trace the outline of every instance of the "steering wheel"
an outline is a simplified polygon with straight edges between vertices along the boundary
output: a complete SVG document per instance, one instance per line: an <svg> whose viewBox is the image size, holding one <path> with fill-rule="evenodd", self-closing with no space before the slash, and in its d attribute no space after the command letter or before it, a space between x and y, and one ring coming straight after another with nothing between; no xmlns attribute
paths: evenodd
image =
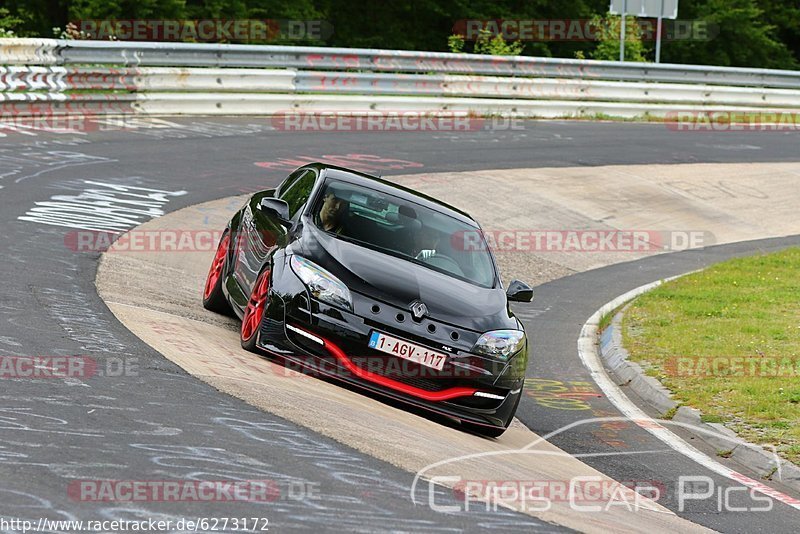
<svg viewBox="0 0 800 534"><path fill-rule="evenodd" d="M450 257L437 253L436 253L426 259L425 263L463 277L464 275L463 271L458 263Z"/></svg>

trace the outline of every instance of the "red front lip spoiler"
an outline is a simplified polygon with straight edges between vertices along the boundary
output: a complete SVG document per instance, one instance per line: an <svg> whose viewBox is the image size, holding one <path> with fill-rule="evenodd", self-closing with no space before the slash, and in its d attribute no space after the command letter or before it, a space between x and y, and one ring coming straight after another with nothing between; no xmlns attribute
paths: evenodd
<svg viewBox="0 0 800 534"><path fill-rule="evenodd" d="M410 395L428 401L443 401L455 398L472 396L479 389L466 387L456 387L434 392L415 387L363 369L354 364L350 359L336 344L320 335L292 325L292 327L301 330L311 336L321 339L324 343L323 345L337 360L341 364L357 377Z"/></svg>

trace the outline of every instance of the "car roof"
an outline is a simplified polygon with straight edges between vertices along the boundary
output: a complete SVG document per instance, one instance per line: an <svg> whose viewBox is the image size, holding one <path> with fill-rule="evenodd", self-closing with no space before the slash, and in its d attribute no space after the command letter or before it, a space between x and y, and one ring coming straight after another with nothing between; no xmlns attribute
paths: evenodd
<svg viewBox="0 0 800 534"><path fill-rule="evenodd" d="M429 196L414 190L367 173L343 167L316 162L306 165L302 168L315 168L325 178L331 178L336 180L366 187L409 201L416 203L479 228L478 223L467 213L455 207Z"/></svg>

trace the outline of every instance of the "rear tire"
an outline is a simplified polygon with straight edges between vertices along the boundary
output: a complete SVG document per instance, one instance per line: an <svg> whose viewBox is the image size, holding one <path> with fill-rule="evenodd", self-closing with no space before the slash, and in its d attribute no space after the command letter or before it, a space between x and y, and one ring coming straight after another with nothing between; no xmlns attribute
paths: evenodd
<svg viewBox="0 0 800 534"><path fill-rule="evenodd" d="M271 283L270 275L271 271L269 268L265 267L258 276L254 284L252 292L244 312L240 334L240 339L242 348L251 352L259 352L256 342L266 307Z"/></svg>
<svg viewBox="0 0 800 534"><path fill-rule="evenodd" d="M227 262L230 243L230 234L227 230L221 238L207 276L203 294L203 304L204 308L210 311L226 315L230 315L232 311L230 306L224 294L222 287L227 267Z"/></svg>

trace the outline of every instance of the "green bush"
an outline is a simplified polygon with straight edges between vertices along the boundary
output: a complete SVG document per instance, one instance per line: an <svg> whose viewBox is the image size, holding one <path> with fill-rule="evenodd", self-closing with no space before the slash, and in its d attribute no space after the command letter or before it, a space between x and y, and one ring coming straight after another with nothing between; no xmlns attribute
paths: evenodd
<svg viewBox="0 0 800 534"><path fill-rule="evenodd" d="M448 47L451 53L459 53L463 52L465 44L464 36L456 34L448 36Z"/></svg>
<svg viewBox="0 0 800 534"><path fill-rule="evenodd" d="M597 30L597 36L598 44L595 50L591 52L591 58L598 60L618 61L620 52L621 16L608 14L604 18L596 14L592 19L592 24ZM629 16L626 19L625 52L625 61L642 62L648 61L645 56L647 51L642 40L642 31L635 17Z"/></svg>
<svg viewBox="0 0 800 534"><path fill-rule="evenodd" d="M21 18L12 14L9 10L4 8L0 8L0 38L7 38L20 37L14 30L25 21Z"/></svg>
<svg viewBox="0 0 800 534"><path fill-rule="evenodd" d="M481 29L473 47L473 53L478 54L501 56L516 56L521 54L524 48L524 44L520 41L512 42L506 42L502 35L499 34L492 36L492 31ZM448 37L448 47L451 52L457 53L464 52L465 41L464 36L455 34Z"/></svg>

